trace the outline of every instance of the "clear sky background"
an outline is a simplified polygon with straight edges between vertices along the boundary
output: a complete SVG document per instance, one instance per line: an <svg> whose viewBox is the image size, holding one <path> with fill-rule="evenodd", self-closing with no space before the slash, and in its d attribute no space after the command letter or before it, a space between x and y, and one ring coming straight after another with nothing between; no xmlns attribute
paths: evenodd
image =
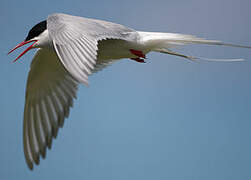
<svg viewBox="0 0 251 180"><path fill-rule="evenodd" d="M155 53L148 54L147 64L143 64L125 59L90 77L90 87L81 86L70 116L65 122L64 128L60 130L58 137L53 143L52 150L48 151L46 159L31 172L26 166L23 153L22 136L22 127L25 87L30 63L35 51L29 52L16 63L10 63L22 50L18 51L12 55L6 56L9 50L25 38L30 28L46 18L48 14L59 12L101 19L119 23L138 30L149 31L176 32L196 35L205 38L221 40L226 42L247 45L251 45L251 0L129 0L125 1L113 0L108 1L94 0L78 0L74 1L56 0L46 0L42 1L30 0L23 1L11 0L0 0L0 19L1 25L0 32L0 73L1 83L0 94L1 98L0 105L1 124L0 129L0 180L34 179L39 180L49 179L128 180L150 180L157 179L186 180L246 180L251 179L251 81L251 50L227 47L216 47L204 45L193 45L180 48L179 51L194 55L213 58L246 58L244 62L220 63L210 62L192 63L181 58Z"/></svg>

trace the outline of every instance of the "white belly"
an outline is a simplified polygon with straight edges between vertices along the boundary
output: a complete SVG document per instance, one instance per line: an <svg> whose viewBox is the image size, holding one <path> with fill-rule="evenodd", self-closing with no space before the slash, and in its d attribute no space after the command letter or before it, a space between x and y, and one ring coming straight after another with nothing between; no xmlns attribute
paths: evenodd
<svg viewBox="0 0 251 180"><path fill-rule="evenodd" d="M99 42L98 47L98 61L103 61L126 58L133 58L137 57L130 52L130 49L141 51L145 54L147 53L147 51L144 47L144 46L138 43L131 42L123 40L109 39L108 40L104 40Z"/></svg>

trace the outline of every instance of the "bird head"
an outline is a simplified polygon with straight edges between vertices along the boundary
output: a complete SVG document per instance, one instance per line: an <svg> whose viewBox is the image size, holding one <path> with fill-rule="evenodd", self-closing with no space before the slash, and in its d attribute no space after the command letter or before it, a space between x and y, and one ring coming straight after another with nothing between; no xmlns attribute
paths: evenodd
<svg viewBox="0 0 251 180"><path fill-rule="evenodd" d="M46 20L37 24L33 27L32 27L24 41L23 41L17 45L11 50L10 50L8 54L12 53L15 50L27 44L31 43L33 43L21 53L13 62L15 62L20 58L27 52L31 49L34 48L39 47L35 44L37 44L39 40L41 35L47 28L47 24Z"/></svg>

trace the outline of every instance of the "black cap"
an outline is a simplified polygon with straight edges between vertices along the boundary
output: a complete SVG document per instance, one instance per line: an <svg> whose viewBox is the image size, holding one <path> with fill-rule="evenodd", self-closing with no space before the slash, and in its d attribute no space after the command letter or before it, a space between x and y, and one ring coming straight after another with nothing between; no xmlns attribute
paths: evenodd
<svg viewBox="0 0 251 180"><path fill-rule="evenodd" d="M33 27L32 28L29 32L27 37L26 37L25 41L27 41L33 38L38 36L47 29L47 24L46 20L44 21L43 21L37 24Z"/></svg>

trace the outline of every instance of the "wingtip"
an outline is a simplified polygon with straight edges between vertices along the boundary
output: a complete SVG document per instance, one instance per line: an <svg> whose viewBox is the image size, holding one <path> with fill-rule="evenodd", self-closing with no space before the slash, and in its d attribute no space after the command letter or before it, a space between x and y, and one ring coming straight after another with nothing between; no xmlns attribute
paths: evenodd
<svg viewBox="0 0 251 180"><path fill-rule="evenodd" d="M28 165L29 170L33 171L33 167L34 167L32 162L30 162L26 161L27 167Z"/></svg>
<svg viewBox="0 0 251 180"><path fill-rule="evenodd" d="M88 80L85 80L81 82L88 87L89 87L89 83Z"/></svg>
<svg viewBox="0 0 251 180"><path fill-rule="evenodd" d="M41 152L41 156L44 160L46 156L46 146Z"/></svg>
<svg viewBox="0 0 251 180"><path fill-rule="evenodd" d="M40 161L39 153L34 159L35 164L38 165L39 165Z"/></svg>

